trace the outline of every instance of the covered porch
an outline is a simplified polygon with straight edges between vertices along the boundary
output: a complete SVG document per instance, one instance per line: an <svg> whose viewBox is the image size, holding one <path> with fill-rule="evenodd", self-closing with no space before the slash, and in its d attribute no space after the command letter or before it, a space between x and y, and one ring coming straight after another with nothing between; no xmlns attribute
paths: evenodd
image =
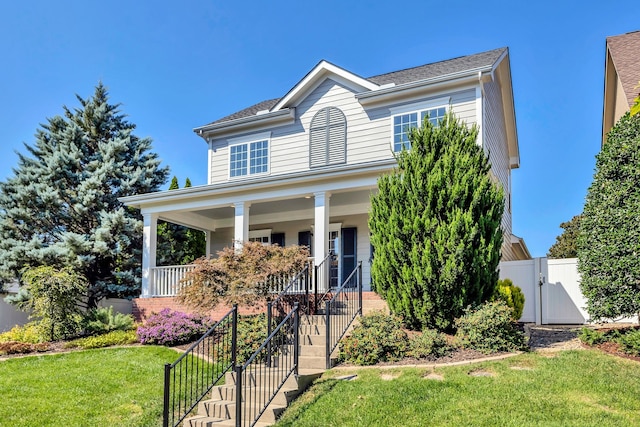
<svg viewBox="0 0 640 427"><path fill-rule="evenodd" d="M363 283L366 289L370 289L370 248L368 222L371 193L377 191L377 173L366 174L354 173L337 179L287 184L285 179L262 186L259 181L246 182L241 185L211 185L122 198L126 205L140 208L144 220L142 264L142 298L174 296L178 292L181 280L193 265L156 266L157 232L158 221L162 220L203 231L206 235L206 257L215 257L217 252L225 247L239 245L245 241L258 241L265 244L304 245L310 248L310 266L320 265L330 252L336 255L327 272L319 281L311 280L312 284L318 283L319 291L324 291L341 283L361 260L363 268Z"/></svg>

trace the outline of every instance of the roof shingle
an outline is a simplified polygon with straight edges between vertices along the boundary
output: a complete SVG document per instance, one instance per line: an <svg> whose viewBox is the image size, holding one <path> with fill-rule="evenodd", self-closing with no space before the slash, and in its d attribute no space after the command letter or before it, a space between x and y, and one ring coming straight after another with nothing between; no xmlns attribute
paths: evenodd
<svg viewBox="0 0 640 427"><path fill-rule="evenodd" d="M398 85L443 76L485 67L493 65L507 50L506 47L471 55L464 56L392 72L373 76L366 79L378 85L393 83ZM253 116L259 111L268 110L277 104L281 98L278 98L264 101L210 123L211 124L217 124L237 119Z"/></svg>
<svg viewBox="0 0 640 427"><path fill-rule="evenodd" d="M606 42L618 76L621 81L629 106L633 106L634 98L638 95L638 91L635 87L640 79L640 61L638 58L640 51L640 31L638 31L616 36L607 37Z"/></svg>

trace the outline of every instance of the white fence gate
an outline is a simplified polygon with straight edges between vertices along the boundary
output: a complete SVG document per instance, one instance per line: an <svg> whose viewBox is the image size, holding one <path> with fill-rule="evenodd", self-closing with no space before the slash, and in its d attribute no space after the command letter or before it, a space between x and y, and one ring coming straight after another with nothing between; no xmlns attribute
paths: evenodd
<svg viewBox="0 0 640 427"><path fill-rule="evenodd" d="M513 283L521 288L525 296L525 305L520 322L534 322L538 324L582 324L587 323L589 316L585 309L586 301L579 288L580 278L577 268L577 258L559 259L535 258L531 260L500 262L500 279L509 278Z"/></svg>

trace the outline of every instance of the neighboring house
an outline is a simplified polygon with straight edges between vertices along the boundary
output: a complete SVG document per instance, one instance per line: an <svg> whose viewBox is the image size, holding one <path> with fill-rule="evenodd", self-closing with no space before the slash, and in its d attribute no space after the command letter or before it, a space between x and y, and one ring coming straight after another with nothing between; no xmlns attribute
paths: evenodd
<svg viewBox="0 0 640 427"><path fill-rule="evenodd" d="M193 130L208 144L208 185L122 198L126 205L141 209L144 221L142 297L173 295L173 285L188 267L155 267L157 223L159 219L206 231L207 255L235 242L252 240L283 245L300 244L309 246L316 265L332 250L339 254L332 268L332 285L342 281L361 260L363 267L363 283L368 287L371 252L368 224L371 194L377 191L377 178L397 165L393 154L408 145L407 127L418 126L426 115L435 122L450 109L467 124L476 123L480 129L478 142L490 156L493 174L505 191L506 203L502 225L504 233L503 260L530 258L523 241L512 234L511 193L511 170L519 167L520 162L508 48L494 50L365 78L326 61L321 61L282 97L262 102Z"/></svg>
<svg viewBox="0 0 640 427"><path fill-rule="evenodd" d="M640 90L636 88L640 80L640 30L616 36L607 37L606 42L604 86L604 97L602 143L606 142L606 135L615 124L631 107Z"/></svg>

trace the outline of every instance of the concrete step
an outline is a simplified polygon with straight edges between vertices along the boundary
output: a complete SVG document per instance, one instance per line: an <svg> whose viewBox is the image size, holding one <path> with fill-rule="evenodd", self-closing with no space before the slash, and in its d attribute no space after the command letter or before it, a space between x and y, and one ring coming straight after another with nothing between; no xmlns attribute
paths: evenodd
<svg viewBox="0 0 640 427"><path fill-rule="evenodd" d="M299 356L299 365L300 369L306 369L304 370L313 369L326 369L326 359L324 356L320 357L316 356ZM333 356L332 356L330 360L332 366L336 365L338 358Z"/></svg>
<svg viewBox="0 0 640 427"><path fill-rule="evenodd" d="M253 387L262 387L267 384L272 384L279 383L283 376L282 370L276 366L272 369L266 368L261 371L253 371L243 377L243 381L249 381L249 384ZM282 386L289 389L297 388L297 382L294 374L292 372ZM227 372L225 375L225 385L236 385L235 377L236 379L235 372Z"/></svg>
<svg viewBox="0 0 640 427"><path fill-rule="evenodd" d="M299 321L300 326L305 325L325 325L326 323L326 317L325 315L321 315L315 314L317 315L301 315L300 318L300 323Z"/></svg>
<svg viewBox="0 0 640 427"><path fill-rule="evenodd" d="M195 415L197 416L187 417L183 423L183 426L194 427L214 427L223 426L223 423L230 420L225 419L203 416L205 415ZM235 426L235 421L233 425Z"/></svg>
<svg viewBox="0 0 640 427"><path fill-rule="evenodd" d="M323 345L299 345L299 357L309 356L326 357L326 343L323 343Z"/></svg>
<svg viewBox="0 0 640 427"><path fill-rule="evenodd" d="M326 331L326 325L322 324L323 325L319 324L315 325L299 325L299 331L300 335L325 335Z"/></svg>
<svg viewBox="0 0 640 427"><path fill-rule="evenodd" d="M190 425L193 425L192 421L196 421L196 426L204 421L210 422L215 419L218 423L221 420L235 420L236 410L236 402L217 401L209 400L198 405L198 415L188 419ZM270 424L274 424L279 415L286 409L287 405L278 404L271 402L259 417L258 421ZM249 422L253 421L262 408L257 406L248 406L242 410L242 419Z"/></svg>
<svg viewBox="0 0 640 427"><path fill-rule="evenodd" d="M300 335L299 341L301 346L302 345L308 345L319 346L323 347L326 346L326 336L324 335Z"/></svg>

